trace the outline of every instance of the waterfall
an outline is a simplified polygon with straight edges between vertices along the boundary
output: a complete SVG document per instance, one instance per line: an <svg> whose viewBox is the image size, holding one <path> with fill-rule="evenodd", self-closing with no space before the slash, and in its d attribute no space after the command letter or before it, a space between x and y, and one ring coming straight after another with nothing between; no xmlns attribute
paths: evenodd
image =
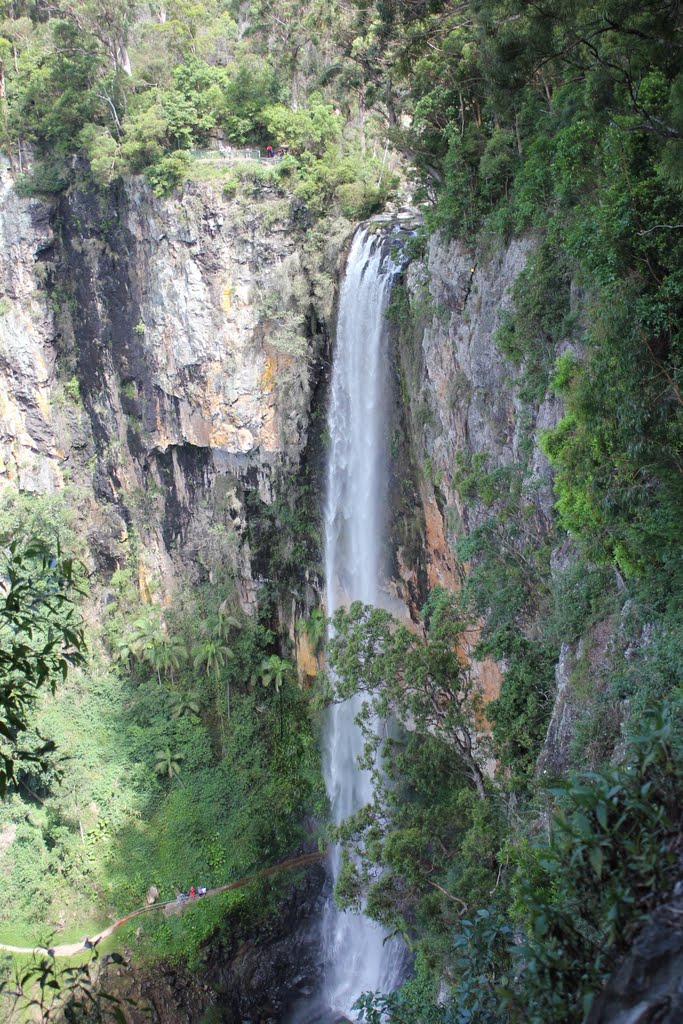
<svg viewBox="0 0 683 1024"><path fill-rule="evenodd" d="M389 359L385 312L390 296L393 275L398 270L386 254L386 241L360 230L353 242L340 295L328 422L329 445L326 502L324 521L328 616L341 605L357 599L373 605L383 604L380 583L386 522L389 456L388 427ZM404 946L396 940L385 942L386 934L380 926L363 915L339 911L330 898L322 921L323 1001L334 1013L350 1015L353 1004L363 990L393 990L400 980ZM362 737L354 719L361 706L360 696L329 709L324 737L323 768L334 822L338 824L373 798L370 774L359 769L357 760L363 749ZM332 871L335 882L340 868L341 852L337 848L332 855Z"/></svg>

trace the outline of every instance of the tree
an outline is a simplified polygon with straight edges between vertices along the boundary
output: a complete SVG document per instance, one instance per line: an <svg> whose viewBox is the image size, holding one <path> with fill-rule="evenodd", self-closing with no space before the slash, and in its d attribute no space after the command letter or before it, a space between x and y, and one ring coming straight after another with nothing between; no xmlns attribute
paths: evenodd
<svg viewBox="0 0 683 1024"><path fill-rule="evenodd" d="M204 666L208 674L218 677L227 660L233 657L233 652L223 641L221 637L216 635L210 635L193 647L195 669Z"/></svg>
<svg viewBox="0 0 683 1024"><path fill-rule="evenodd" d="M200 696L196 690L192 690L187 693L175 694L172 698L172 707L171 718L177 719L187 715L192 718L196 718L199 716L201 707Z"/></svg>
<svg viewBox="0 0 683 1024"><path fill-rule="evenodd" d="M148 663L155 672L160 686L164 675L168 674L173 682L175 671L179 669L187 657L187 650L184 642L178 637L170 634L158 606L150 606L134 620L131 626L114 644L114 660L122 662L130 669L132 662Z"/></svg>
<svg viewBox="0 0 683 1024"><path fill-rule="evenodd" d="M306 619L300 618L297 622L297 628L299 632L304 632L310 644L314 654L318 655L322 648L325 638L327 626L327 620L323 612L320 608L314 608Z"/></svg>
<svg viewBox="0 0 683 1024"><path fill-rule="evenodd" d="M272 655L262 661L261 668L261 681L263 686L267 687L272 683L276 692L279 693L283 684L288 677L293 667L290 661L281 658L277 655Z"/></svg>
<svg viewBox="0 0 683 1024"><path fill-rule="evenodd" d="M146 1020L147 1007L130 998L123 1000L103 988L99 970L98 953L95 948L87 962L75 966L67 961L67 966L61 967L54 957L35 954L28 964L15 962L11 973L0 979L0 1000L5 1005L11 1021L27 1019L40 1020L41 1024L64 1021L77 1022L89 1021L93 1024L118 1024L125 1019L121 1006L136 1007ZM113 952L108 954L108 960L114 964L124 964L122 954Z"/></svg>
<svg viewBox="0 0 683 1024"><path fill-rule="evenodd" d="M393 716L401 724L428 734L434 731L452 745L480 799L485 799L486 792L481 764L485 742L477 734L477 719L481 711L481 697L471 673L461 655L461 641L464 623L458 611L455 595L436 587L423 610L425 633L424 639L397 623L389 612L354 602L349 610L339 609L333 619L334 633L328 644L328 657L331 672L328 681L333 700L343 700L359 692L370 696L364 717L366 737L370 747L379 745L371 723L373 717L385 720Z"/></svg>
<svg viewBox="0 0 683 1024"><path fill-rule="evenodd" d="M217 701L223 739L224 743L224 727L219 688L220 677L223 669L228 661L234 659L234 652L227 644L225 639L236 620L227 615L226 609L223 605L217 617L206 624L205 637L193 649L195 668L204 667L208 675L212 676L217 689L218 697ZM228 721L230 719L230 677L226 675L226 708Z"/></svg>
<svg viewBox="0 0 683 1024"><path fill-rule="evenodd" d="M172 681L174 677L174 671L180 667L186 656L186 647L181 639L162 630L160 634L153 637L150 647L146 652L146 657L157 673L157 677L161 683L161 674L169 674Z"/></svg>
<svg viewBox="0 0 683 1024"><path fill-rule="evenodd" d="M335 113L331 104L325 103L319 94L313 94L309 100L309 106L303 109L293 110L281 104L267 107L263 110L262 115L270 136L290 148L293 153L312 152L321 157L327 145L337 140L341 133L341 118Z"/></svg>
<svg viewBox="0 0 683 1024"><path fill-rule="evenodd" d="M155 773L160 776L167 776L171 782L174 777L178 777L181 770L181 762L185 759L182 754L172 752L169 746L155 753L156 762L154 766Z"/></svg>
<svg viewBox="0 0 683 1024"><path fill-rule="evenodd" d="M262 37L268 52L277 52L280 66L288 73L290 86L291 106L294 111L298 111L299 101L301 68L305 55L313 50L316 43L330 31L339 9L338 3L327 0L306 0L302 3L295 0L257 0L254 4L254 25L251 32Z"/></svg>
<svg viewBox="0 0 683 1024"><path fill-rule="evenodd" d="M63 13L77 28L81 37L93 36L101 45L115 72L121 71L127 76L131 76L132 70L128 51L129 31L137 15L137 0L117 0L116 4L104 0L79 0L79 2L67 3L63 8Z"/></svg>
<svg viewBox="0 0 683 1024"><path fill-rule="evenodd" d="M280 739L283 735L283 715L282 688L285 682L290 678L293 671L293 666L291 662L274 654L262 660L260 671L260 676L263 687L267 687L272 684L275 691L279 696L280 730Z"/></svg>
<svg viewBox="0 0 683 1024"><path fill-rule="evenodd" d="M66 678L69 667L84 664L85 642L82 623L74 605L74 596L78 591L73 560L62 557L58 544L55 551L42 542L32 541L23 546L16 542L11 543L3 555L0 576L0 795L4 796L8 785L14 781L16 767L23 762L33 762L45 768L47 755L55 749L54 742L40 738L39 745L20 746L20 739L30 726L31 713L41 690L48 687L54 695L58 680Z"/></svg>

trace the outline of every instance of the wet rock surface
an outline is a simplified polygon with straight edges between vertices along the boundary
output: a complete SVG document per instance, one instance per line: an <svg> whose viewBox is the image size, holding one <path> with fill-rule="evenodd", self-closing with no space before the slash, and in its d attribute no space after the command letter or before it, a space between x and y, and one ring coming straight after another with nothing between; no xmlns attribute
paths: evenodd
<svg viewBox="0 0 683 1024"><path fill-rule="evenodd" d="M407 472L402 473L401 491L395 488L395 537L400 595L416 612L430 588L438 585L458 591L468 570L457 557L457 540L471 533L497 511L461 497L454 479L463 459L484 458L488 471L521 465L532 501L528 524L530 535L543 536L550 528L553 502L551 469L537 442L538 430L554 426L561 414L560 401L548 395L531 407L523 407L516 388L517 370L501 355L494 335L512 301L511 290L535 244L530 238L514 240L478 263L463 243L431 237L424 259L411 262L404 277L413 319L409 331L403 324L397 355L404 395L409 407L408 423L396 430L410 450L414 482L411 495L406 495ZM490 660L471 662L486 701L498 697L504 667ZM475 627L463 635L463 656L469 659L480 636Z"/></svg>

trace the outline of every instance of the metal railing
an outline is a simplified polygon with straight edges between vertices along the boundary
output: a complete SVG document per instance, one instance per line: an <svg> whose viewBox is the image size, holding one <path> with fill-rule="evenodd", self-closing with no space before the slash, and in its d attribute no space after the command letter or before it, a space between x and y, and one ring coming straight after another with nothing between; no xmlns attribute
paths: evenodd
<svg viewBox="0 0 683 1024"><path fill-rule="evenodd" d="M259 149L255 148L239 148L226 146L225 148L217 149L192 149L192 155L196 160L207 161L224 161L231 162L249 160L258 162L267 159L273 159L262 155Z"/></svg>

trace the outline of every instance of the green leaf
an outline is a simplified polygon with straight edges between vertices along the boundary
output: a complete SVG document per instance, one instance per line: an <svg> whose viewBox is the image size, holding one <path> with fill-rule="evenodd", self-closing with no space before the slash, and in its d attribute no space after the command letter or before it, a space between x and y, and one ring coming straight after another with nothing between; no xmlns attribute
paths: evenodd
<svg viewBox="0 0 683 1024"><path fill-rule="evenodd" d="M600 825L603 829L607 829L607 810L606 805L601 801L596 808L596 816Z"/></svg>
<svg viewBox="0 0 683 1024"><path fill-rule="evenodd" d="M600 847L594 847L589 853L589 861L594 871L598 878L601 878L603 867L603 854Z"/></svg>

